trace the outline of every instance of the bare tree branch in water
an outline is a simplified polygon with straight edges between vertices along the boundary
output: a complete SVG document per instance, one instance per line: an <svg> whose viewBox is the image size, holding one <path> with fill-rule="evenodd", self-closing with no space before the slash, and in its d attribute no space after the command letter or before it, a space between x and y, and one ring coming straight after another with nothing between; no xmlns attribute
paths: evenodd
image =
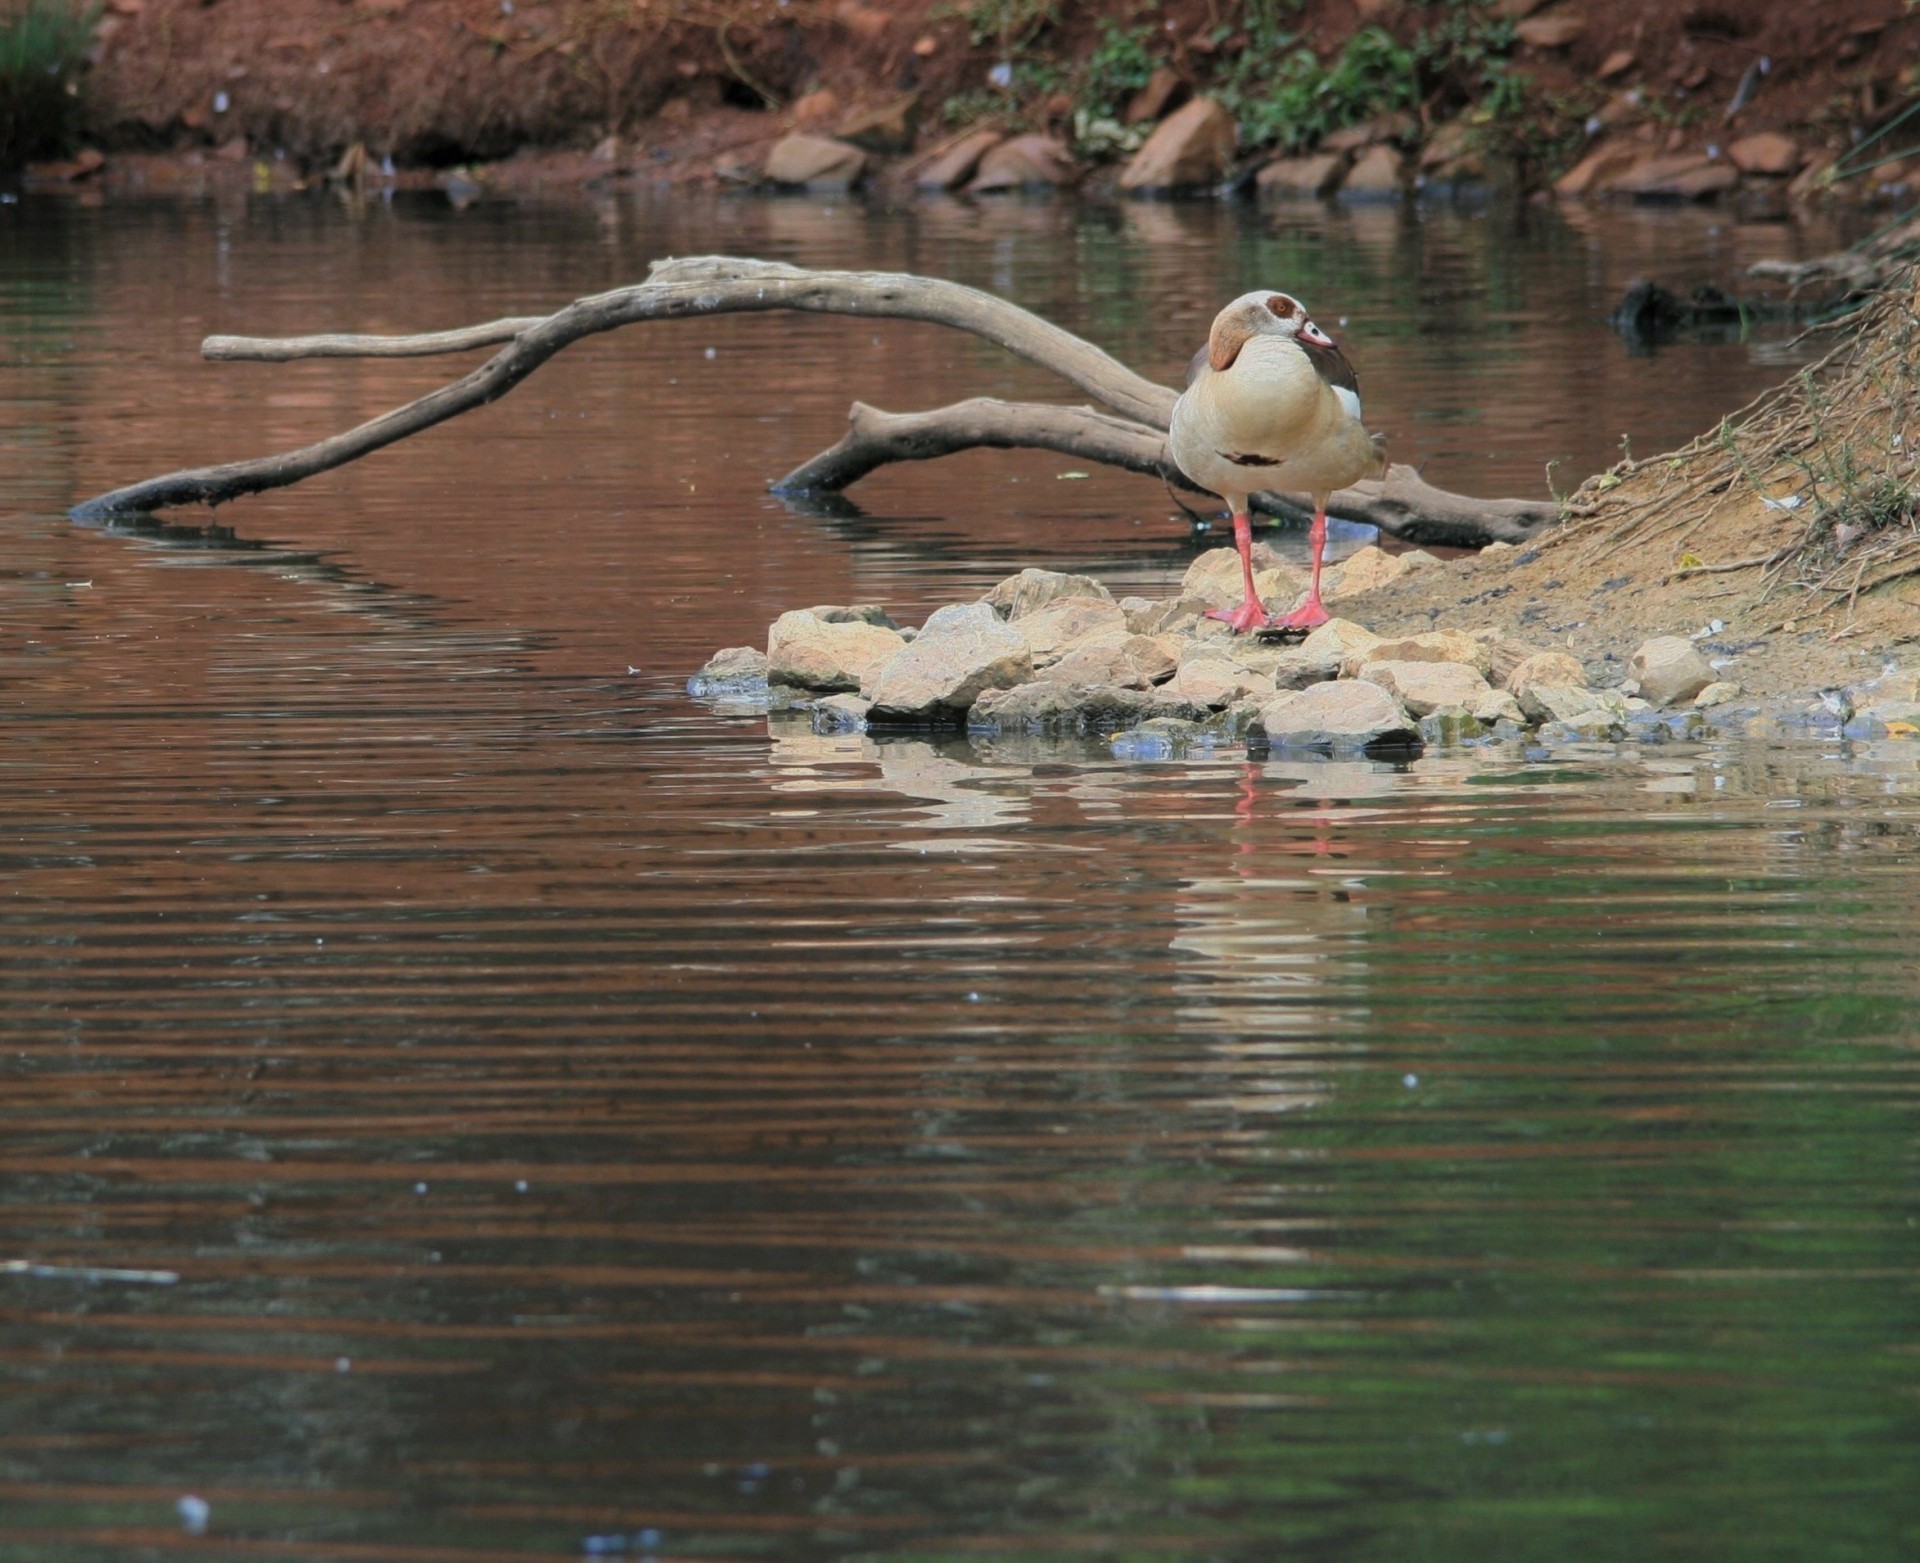
<svg viewBox="0 0 1920 1563"><path fill-rule="evenodd" d="M890 413L856 401L849 414L849 434L772 485L777 493L837 493L882 466L904 461L928 460L975 448L1037 448L1149 475L1200 493L1173 461L1162 431L1091 409L976 398L922 413ZM1425 483L1412 467L1395 463L1384 479L1363 481L1332 496L1330 512L1416 543L1475 546L1491 541L1525 542L1558 516L1553 505L1521 500L1481 500L1453 494ZM1313 504L1308 497L1266 492L1251 497L1254 511L1306 524L1312 520Z"/></svg>
<svg viewBox="0 0 1920 1563"><path fill-rule="evenodd" d="M1092 344L992 294L944 280L907 274L811 271L776 262L719 256L657 261L643 283L580 299L550 315L508 318L466 328L398 337L337 335L284 338L209 337L202 346L208 360L285 362L314 357L414 357L500 345L502 350L469 374L357 427L294 451L166 474L112 491L74 507L74 519L95 520L193 503L212 505L291 484L341 466L504 395L557 352L582 338L638 322L753 311L788 310L917 320L969 331L1057 374L1110 411L976 399L922 414L891 414L855 403L847 437L773 485L780 492L839 491L883 465L982 447L1038 447L1191 485L1172 462L1164 438L1177 392L1139 375ZM1333 513L1411 540L1469 545L1529 539L1558 518L1554 504L1519 500L1482 501L1431 488L1411 468L1395 465L1383 481L1364 483L1334 496ZM1268 513L1305 520L1312 510L1305 500L1264 494L1257 506Z"/></svg>

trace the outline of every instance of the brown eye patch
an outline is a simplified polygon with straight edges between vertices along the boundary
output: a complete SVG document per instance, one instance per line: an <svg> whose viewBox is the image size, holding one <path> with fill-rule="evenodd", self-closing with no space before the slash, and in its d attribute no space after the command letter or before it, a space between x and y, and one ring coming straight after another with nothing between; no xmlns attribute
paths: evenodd
<svg viewBox="0 0 1920 1563"><path fill-rule="evenodd" d="M1272 314L1283 320L1292 318L1299 311L1299 307L1293 299L1285 295L1272 295L1266 301L1267 306Z"/></svg>

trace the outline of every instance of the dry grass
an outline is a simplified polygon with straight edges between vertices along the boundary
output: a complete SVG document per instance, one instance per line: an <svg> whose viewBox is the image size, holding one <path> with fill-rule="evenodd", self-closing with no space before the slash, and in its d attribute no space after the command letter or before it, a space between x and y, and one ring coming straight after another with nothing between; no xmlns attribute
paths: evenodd
<svg viewBox="0 0 1920 1563"><path fill-rule="evenodd" d="M1571 563L1598 564L1624 553L1665 562L1667 580L1757 570L1760 601L1784 590L1812 596L1816 611L1840 599L1853 604L1864 594L1920 573L1920 468L1916 468L1914 415L1920 408L1920 330L1913 268L1896 275L1871 305L1836 328L1846 335L1830 354L1676 452L1645 463L1624 462L1585 484L1568 502L1568 524L1547 542Z"/></svg>
<svg viewBox="0 0 1920 1563"><path fill-rule="evenodd" d="M1420 571L1355 603L1356 616L1379 634L1435 627L1507 629L1522 638L1566 648L1590 664L1624 660L1645 636L1691 634L1730 661L1730 675L1751 694L1784 697L1873 678L1920 641L1920 476L1913 455L1920 398L1920 331L1913 268L1900 272L1859 312L1824 329L1835 339L1828 355L1676 452L1619 465L1584 484L1566 503L1566 522L1520 553L1483 555L1445 569Z"/></svg>

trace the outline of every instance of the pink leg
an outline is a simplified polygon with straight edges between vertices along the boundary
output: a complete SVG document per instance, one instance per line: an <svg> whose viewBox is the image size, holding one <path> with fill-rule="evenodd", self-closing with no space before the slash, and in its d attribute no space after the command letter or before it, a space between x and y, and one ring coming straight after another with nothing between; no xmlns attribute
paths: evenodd
<svg viewBox="0 0 1920 1563"><path fill-rule="evenodd" d="M1210 610L1206 617L1225 621L1239 634L1251 629L1268 627L1276 622L1266 613L1255 589L1251 556L1252 543L1250 519L1246 511L1236 510L1233 516L1235 543L1243 568L1244 595L1242 604L1234 610Z"/></svg>
<svg viewBox="0 0 1920 1563"><path fill-rule="evenodd" d="M1325 496L1316 496L1316 510L1310 534L1312 550L1312 571L1309 590L1303 602L1293 611L1271 621L1277 628L1310 629L1328 622L1330 616L1321 601L1320 588L1326 533Z"/></svg>

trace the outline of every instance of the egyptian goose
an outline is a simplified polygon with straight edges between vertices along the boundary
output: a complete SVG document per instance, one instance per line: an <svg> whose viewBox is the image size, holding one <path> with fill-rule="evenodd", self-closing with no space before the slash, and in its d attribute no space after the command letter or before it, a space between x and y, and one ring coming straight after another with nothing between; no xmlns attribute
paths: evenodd
<svg viewBox="0 0 1920 1563"><path fill-rule="evenodd" d="M1170 446L1176 463L1197 485L1222 497L1230 506L1246 590L1239 608L1211 612L1238 632L1267 627L1308 629L1329 619L1319 594L1329 495L1382 467L1381 447L1363 426L1356 377L1334 341L1314 324L1301 303L1285 293L1258 291L1239 296L1215 317L1206 348L1196 355L1171 417ZM1314 499L1312 580L1306 598L1291 613L1268 616L1254 589L1248 495L1262 489L1304 492Z"/></svg>

